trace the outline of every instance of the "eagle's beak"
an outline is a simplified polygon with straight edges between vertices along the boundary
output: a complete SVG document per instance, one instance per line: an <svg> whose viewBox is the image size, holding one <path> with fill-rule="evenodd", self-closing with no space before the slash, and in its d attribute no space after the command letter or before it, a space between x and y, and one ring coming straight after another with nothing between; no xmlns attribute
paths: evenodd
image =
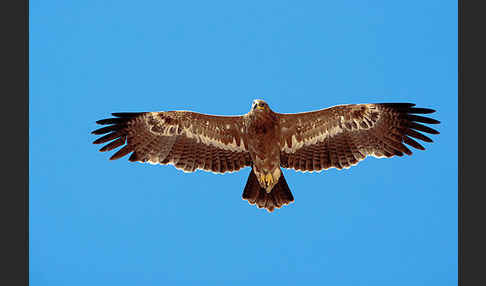
<svg viewBox="0 0 486 286"><path fill-rule="evenodd" d="M257 105L256 108L260 110L264 110L266 108L263 106Z"/></svg>

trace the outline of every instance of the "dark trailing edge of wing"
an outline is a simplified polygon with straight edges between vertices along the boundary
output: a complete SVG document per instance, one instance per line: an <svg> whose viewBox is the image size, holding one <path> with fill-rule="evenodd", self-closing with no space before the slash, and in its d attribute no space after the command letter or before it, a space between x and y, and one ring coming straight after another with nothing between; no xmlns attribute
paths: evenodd
<svg viewBox="0 0 486 286"><path fill-rule="evenodd" d="M112 113L115 118L104 119L96 121L97 124L104 125L109 125L98 129L91 132L92 134L99 135L106 134L93 142L93 144L99 144L109 142L109 143L102 147L99 151L103 152L112 150L125 144L127 135L128 122L137 117L145 113L143 112L139 112L137 113L133 112L127 113ZM124 156L133 151L128 145L122 148L116 152L113 156L111 156L110 160L118 159Z"/></svg>

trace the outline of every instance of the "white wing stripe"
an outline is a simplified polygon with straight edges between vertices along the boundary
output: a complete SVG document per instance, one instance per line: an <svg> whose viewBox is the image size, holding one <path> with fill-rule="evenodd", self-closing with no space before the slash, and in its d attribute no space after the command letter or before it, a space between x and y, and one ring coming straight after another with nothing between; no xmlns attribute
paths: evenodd
<svg viewBox="0 0 486 286"><path fill-rule="evenodd" d="M244 146L242 138L239 138L240 142L239 146L234 135L232 142L228 143L224 143L217 138L212 137L208 134L204 134L201 129L194 126L190 124L186 127L182 127L178 125L172 124L167 124L165 120L157 117L157 113L152 113L144 119L146 123L149 128L146 128L152 133L158 136L165 136L184 135L189 138L195 139L199 143L213 146L220 149L232 151L237 152L247 152ZM148 122L150 121L154 123L154 119L158 124L154 126ZM228 124L226 127L230 126Z"/></svg>

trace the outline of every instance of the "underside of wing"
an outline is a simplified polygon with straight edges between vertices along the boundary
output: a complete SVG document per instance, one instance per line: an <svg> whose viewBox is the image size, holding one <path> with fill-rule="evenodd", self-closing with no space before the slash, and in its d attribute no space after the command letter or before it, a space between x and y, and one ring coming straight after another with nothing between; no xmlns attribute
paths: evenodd
<svg viewBox="0 0 486 286"><path fill-rule="evenodd" d="M426 150L416 139L432 143L432 139L420 132L439 135L438 131L422 124L439 124L437 120L419 115L432 113L436 110L425 108L414 108L415 104L407 103L381 103L379 104L364 104L342 105L312 112L292 114L279 114L282 130L281 147L281 167L303 171L319 171L333 167L339 169L351 167L368 156L389 158L395 156L411 155L412 151L406 145L422 150Z"/></svg>
<svg viewBox="0 0 486 286"><path fill-rule="evenodd" d="M165 112L125 113L113 113L114 118L110 118L97 121L100 125L108 125L92 132L97 135L105 135L92 142L95 144L108 143L99 150L103 152L122 147L109 159L114 160L130 154L129 161L147 162L154 164L170 164L186 172L192 172L198 169L219 173L236 171L251 164L251 160L247 148L247 140L244 133L243 123L243 116L215 116L186 111L169 111Z"/></svg>

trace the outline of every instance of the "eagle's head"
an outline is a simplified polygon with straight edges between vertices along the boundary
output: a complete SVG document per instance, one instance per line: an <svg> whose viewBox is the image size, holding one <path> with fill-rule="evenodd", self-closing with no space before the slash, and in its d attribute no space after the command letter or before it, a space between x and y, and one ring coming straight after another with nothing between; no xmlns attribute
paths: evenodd
<svg viewBox="0 0 486 286"><path fill-rule="evenodd" d="M259 99L254 99L256 100L253 100L251 111L270 111L270 109L267 103L263 100Z"/></svg>

